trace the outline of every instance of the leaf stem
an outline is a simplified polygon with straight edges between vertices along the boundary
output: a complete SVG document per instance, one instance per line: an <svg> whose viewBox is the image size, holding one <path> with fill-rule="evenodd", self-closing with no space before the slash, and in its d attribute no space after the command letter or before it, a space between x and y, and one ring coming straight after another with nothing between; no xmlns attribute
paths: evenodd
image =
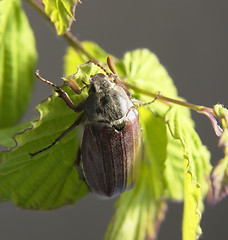
<svg viewBox="0 0 228 240"><path fill-rule="evenodd" d="M210 108L203 106L197 105L180 100L175 99L171 98L161 95L158 98L158 100L165 102L177 104L188 108L196 111L200 113L204 113L206 111L212 114L213 115L215 115L214 110L211 108ZM155 97L153 98L157 97L157 93L154 93L138 87L132 84L130 84L126 82L124 82L127 87L143 94L148 96Z"/></svg>
<svg viewBox="0 0 228 240"><path fill-rule="evenodd" d="M196 111L200 113L205 113L205 111L215 116L214 110L211 108L206 107L193 104L183 101L166 97L161 95L158 99L159 100L165 103L172 103L180 105ZM94 60L96 61L95 57L90 54L83 46L77 37L76 37L70 32L66 32L66 33L62 35L66 40L75 50L83 52L90 60ZM27 0L47 21L53 26L54 26L48 14L45 12L44 7L35 0ZM153 93L149 91L140 88L134 85L125 82L125 85L129 88L141 93L155 98L157 95L157 93Z"/></svg>
<svg viewBox="0 0 228 240"><path fill-rule="evenodd" d="M62 35L66 40L69 44L71 46L76 50L78 51L78 50L82 52L91 60L95 60L94 56L93 56L86 50L78 39L70 32L67 32ZM53 27L55 25L52 23L50 18L48 14L45 12L44 7L35 0L27 0L30 4L31 5L48 21Z"/></svg>

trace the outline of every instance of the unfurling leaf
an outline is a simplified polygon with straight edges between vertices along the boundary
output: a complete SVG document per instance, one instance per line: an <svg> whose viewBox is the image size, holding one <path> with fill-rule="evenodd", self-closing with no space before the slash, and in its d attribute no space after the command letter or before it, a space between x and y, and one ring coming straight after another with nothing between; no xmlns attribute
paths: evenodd
<svg viewBox="0 0 228 240"><path fill-rule="evenodd" d="M212 188L212 196L210 196L209 201L211 203L216 203L216 202L221 200L227 196L228 194L228 152L227 152L225 157L219 161L215 167L213 169L211 174Z"/></svg>
<svg viewBox="0 0 228 240"><path fill-rule="evenodd" d="M219 142L219 147L223 147L224 153L224 158L219 161L213 169L211 174L212 188L212 196L210 196L209 200L211 203L215 203L219 201L228 195L228 110L221 105L219 104L218 104L214 106L214 112L217 119L221 122L223 131L220 137Z"/></svg>

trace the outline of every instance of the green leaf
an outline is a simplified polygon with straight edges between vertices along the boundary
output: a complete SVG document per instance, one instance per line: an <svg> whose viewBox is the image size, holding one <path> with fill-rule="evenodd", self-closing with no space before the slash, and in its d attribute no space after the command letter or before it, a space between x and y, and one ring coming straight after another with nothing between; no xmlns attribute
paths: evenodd
<svg viewBox="0 0 228 240"><path fill-rule="evenodd" d="M169 76L167 72L160 62L156 55L151 52L147 49L140 49L128 52L124 55L123 60L116 63L116 68L122 80L136 85L145 89L147 89L153 92L161 92L165 96L173 97L177 97L177 91L170 76ZM138 96L142 101L147 101L152 99L147 96L138 94L136 91L134 96Z"/></svg>
<svg viewBox="0 0 228 240"><path fill-rule="evenodd" d="M21 124L13 126L13 127L4 128L0 129L0 146L9 147L13 147L15 145L15 141L11 137L16 133L22 132L25 129L29 128L31 125L30 121L25 123Z"/></svg>
<svg viewBox="0 0 228 240"><path fill-rule="evenodd" d="M134 189L123 194L121 196L116 205L116 212L109 226L105 239L113 240L128 239L136 240L145 239L155 239L158 231L158 227L163 220L166 207L165 201L161 198L164 187L164 179L162 178L162 174L164 167L164 163L166 156L166 129L164 121L160 117L156 117L149 111L141 107L140 111L140 115L146 118L142 121L143 132L146 134L145 138L150 141L145 141L144 159L141 163L140 176L138 181Z"/></svg>
<svg viewBox="0 0 228 240"><path fill-rule="evenodd" d="M166 117L169 129L172 135L175 139L179 140L183 147L184 181L184 205L183 228L183 240L191 240L198 239L199 235L201 234L201 230L199 226L202 210L203 212L203 198L207 194L208 190L208 178L210 173L211 167L209 160L209 154L206 148L202 144L198 136L194 130L192 120L186 117L181 107L173 107L168 113Z"/></svg>
<svg viewBox="0 0 228 240"><path fill-rule="evenodd" d="M36 55L35 43L32 31L22 8L19 0L2 0L0 3L0 76L0 127L6 127L15 124L21 117L29 103L31 92L33 87L34 73L34 68L36 63L37 53Z"/></svg>
<svg viewBox="0 0 228 240"><path fill-rule="evenodd" d="M14 204L23 208L42 209L53 209L66 204L72 204L88 192L86 184L79 179L78 173L74 165L75 160L81 137L79 129L75 128L51 148L33 157L30 156L30 153L34 153L48 146L77 119L79 114L77 114L69 108L61 98L55 93L53 97L48 98L45 102L41 103L37 108L40 115L39 121L33 121L33 130L28 130L23 134L14 136L17 143L18 148L14 148L9 152L5 152L0 155L2 162L0 169L0 197L1 201L13 200ZM85 95L76 96L69 88L64 87L73 101L77 104ZM84 78L87 70L90 75L93 66L95 68L97 67L90 63L91 69L87 66L81 66ZM78 74L79 80L82 76L79 69Z"/></svg>
<svg viewBox="0 0 228 240"><path fill-rule="evenodd" d="M74 19L74 17L76 6L79 1L77 0L43 0L43 2L45 6L45 10L48 15L50 15L50 18L51 20L54 24L58 35L61 35L64 34L67 30L68 32Z"/></svg>
<svg viewBox="0 0 228 240"><path fill-rule="evenodd" d="M160 92L164 95L178 99L177 91L170 77L165 69L160 63L156 55L152 53L146 49L140 49L130 52L126 53L124 56L123 61L117 62L116 67L117 71L123 79L127 82L131 83L144 89L150 90L152 92ZM165 196L175 200L179 200L179 201L184 199L184 175L183 152L183 148L180 142L174 139L168 128L167 135L167 153L166 157L164 173L164 180L166 185L165 192ZM165 123L165 116L170 109L170 105L162 103L157 100L152 104L148 106L153 113L162 117L163 117ZM152 98L137 92L133 92L133 97L140 100L144 102L150 102ZM183 115L187 115L187 117L190 117L189 111L183 108ZM141 113L140 118L142 119L143 115ZM145 141L146 142L148 138L146 138ZM175 182L175 185L172 183Z"/></svg>
<svg viewBox="0 0 228 240"><path fill-rule="evenodd" d="M182 107L169 104L158 99L152 104L139 108L140 123L142 127L143 143L143 159L141 165L141 171L139 179L134 189L123 194L118 201L115 215L108 229L105 239L142 239L155 237L158 231L157 227L163 219L165 202L166 199L184 201L183 235L184 239L195 240L200 232L199 227L200 215L203 210L203 199L209 190L207 181L211 167L209 160L209 153L202 144L194 129L194 125L191 119L189 110ZM53 147L48 150L37 155L31 159L28 153L33 153L48 146L67 128L74 122L78 115L68 108L62 99L56 98L56 95L38 106L40 120L33 123L33 129L15 137L19 146L11 152L2 154L3 163L0 167L0 197L2 201L11 199L19 206L40 209L49 209L73 202L87 193L86 185L78 179L77 172L74 167L75 156L80 142L82 129L76 128ZM123 60L117 60L116 69L122 79L141 88L144 88L155 93L159 91L164 95L178 99L176 88L168 74L155 55L146 49L139 49L125 54ZM75 80L81 88L84 82L89 83L89 76L103 71L92 63L80 65L75 75L75 64L81 64L85 59L83 55L78 55L70 48L65 58L65 72L69 74L74 74L64 78L64 82ZM76 104L88 95L85 88L81 95L75 95L69 88L63 87ZM139 90L132 91L133 97L145 102L152 101L150 97L143 95ZM107 53L103 51L97 56L101 63L105 63ZM87 51L99 51L99 47L88 42ZM51 188L54 192L46 197ZM84 191L77 190L82 187Z"/></svg>
<svg viewBox="0 0 228 240"><path fill-rule="evenodd" d="M193 182L193 178L192 177L191 172L188 171L188 161L186 158L186 164L185 181L184 179L185 187L185 193L184 210L183 223L182 232L182 236L183 240L191 240L198 239L201 234L202 234L202 231L199 225L201 217L202 210L198 208L200 204L203 204L202 199L202 194L200 186Z"/></svg>
<svg viewBox="0 0 228 240"><path fill-rule="evenodd" d="M79 114L77 114L68 107L63 100L59 98L57 93L50 97L36 108L40 115L38 120L32 122L33 128L26 131L22 134L15 135L14 138L17 144L17 148L12 148L12 151L1 153L0 156L2 163L0 167L0 201L4 201L13 200L14 204L23 208L42 209L53 209L68 204L72 204L88 192L87 185L79 179L78 173L74 165L76 159L76 155L81 139L81 131L80 127L73 130L51 148L31 158L29 153L34 153L47 147L77 119ZM83 86L82 80L89 82L90 75L100 72L100 68L92 63L82 65L75 69L77 74L69 76L77 81L79 88ZM81 95L77 95L71 90L65 86L62 88L65 89L70 97L76 105L88 94L84 90ZM69 78L65 78L64 81L67 82Z"/></svg>
<svg viewBox="0 0 228 240"><path fill-rule="evenodd" d="M64 58L64 70L65 76L71 75L71 74L76 72L77 70L77 65L81 65L90 60L85 54L76 52L74 48L70 47L69 47ZM84 41L82 44L92 56L95 56L97 60L103 63L106 63L107 56L111 55L106 52L95 43L87 41Z"/></svg>
<svg viewBox="0 0 228 240"><path fill-rule="evenodd" d="M160 199L164 196L165 184L164 174L165 164L167 156L167 131L164 119L160 117L156 116L149 110L144 107L139 108L140 124L142 128L143 138L143 161L147 162L147 167L150 171L150 189L147 190L153 193L153 197L156 199Z"/></svg>
<svg viewBox="0 0 228 240"><path fill-rule="evenodd" d="M147 107L155 114L160 116L166 124L167 130L167 139L166 160L164 161L163 180L159 176L154 180L155 184L160 184L160 188L162 188L161 181L165 182L164 188L159 190L163 193L163 197L175 200L184 200L185 204L184 210L183 227L183 235L184 239L196 239L200 233L199 226L200 215L203 210L203 197L207 194L208 188L208 184L207 180L211 169L208 152L201 142L194 129L194 125L191 119L189 110L179 106L170 105L158 100ZM176 88L173 84L171 79L164 68L159 62L156 56L147 50L143 49L130 52L125 55L123 61L118 62L116 67L121 76L125 81L155 93L159 91L166 96L178 99ZM132 96L145 102L151 101L151 98L143 95L139 92L135 91ZM148 142L151 137L147 137L147 131L143 131L144 142ZM159 175L162 171L161 166L156 166L159 162L155 161L152 166L159 169ZM141 124L143 127L144 115L140 113ZM188 168L184 165L187 160ZM155 152L153 147L151 152ZM148 156L153 157L152 153ZM152 122L150 126L152 129Z"/></svg>

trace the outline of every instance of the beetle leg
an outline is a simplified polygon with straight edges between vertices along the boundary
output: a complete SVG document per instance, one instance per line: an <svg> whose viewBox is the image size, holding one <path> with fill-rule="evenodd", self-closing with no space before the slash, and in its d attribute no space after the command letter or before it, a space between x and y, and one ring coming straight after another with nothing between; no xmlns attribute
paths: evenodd
<svg viewBox="0 0 228 240"><path fill-rule="evenodd" d="M75 166L77 170L79 175L79 179L85 181L85 178L82 167L80 166L81 158L81 149L79 148L77 152L75 163Z"/></svg>
<svg viewBox="0 0 228 240"><path fill-rule="evenodd" d="M112 76L114 80L113 79L114 83L115 83L124 89L126 93L128 96L129 97L131 98L131 94L126 86L123 81L118 78L117 76L113 75Z"/></svg>
<svg viewBox="0 0 228 240"><path fill-rule="evenodd" d="M32 157L51 148L53 146L59 141L67 134L77 126L78 126L82 119L83 119L84 115L85 114L81 114L72 125L68 128L57 138L55 140L53 143L43 149L40 150L34 153L29 153L31 157Z"/></svg>
<svg viewBox="0 0 228 240"><path fill-rule="evenodd" d="M152 101L148 102L144 102L140 100L136 99L131 99L134 105L138 106L139 107L145 105L143 106L148 105L155 102L158 98L162 95L161 92L158 92L158 93Z"/></svg>
<svg viewBox="0 0 228 240"><path fill-rule="evenodd" d="M76 112L80 112L77 108L77 107L70 98L68 94L60 88L58 88L56 92L60 93L59 94L59 98L60 97L64 100L68 107L69 107Z"/></svg>
<svg viewBox="0 0 228 240"><path fill-rule="evenodd" d="M35 74L37 78L45 83L46 83L58 89L57 90L56 92L58 92L60 97L61 97L70 108L76 112L81 112L83 110L82 103L79 103L79 104L77 107L70 98L69 95L58 86L52 82L48 80L47 80L40 76L39 71L38 69ZM72 87L72 85L69 85L70 88L76 92ZM77 85L76 82L75 84ZM79 92L78 94L80 94Z"/></svg>
<svg viewBox="0 0 228 240"><path fill-rule="evenodd" d="M84 107L84 104L85 100L83 100L76 105L73 102L70 98L67 93L60 88L60 89L57 90L58 94L59 92L59 97L61 97L70 108L76 112L79 112L83 111Z"/></svg>

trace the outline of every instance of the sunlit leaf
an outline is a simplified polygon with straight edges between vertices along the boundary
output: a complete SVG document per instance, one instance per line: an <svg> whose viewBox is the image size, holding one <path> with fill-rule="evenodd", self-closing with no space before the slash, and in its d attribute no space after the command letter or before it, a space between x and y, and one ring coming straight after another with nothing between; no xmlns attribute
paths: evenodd
<svg viewBox="0 0 228 240"><path fill-rule="evenodd" d="M199 225L202 211L203 211L203 198L207 194L208 188L208 181L209 175L211 168L209 161L209 154L206 148L202 145L200 140L198 136L194 130L192 120L186 117L183 113L180 107L173 107L168 113L166 117L169 128L171 133L173 137L181 143L183 148L183 154L184 162L182 159L184 170L183 174L184 178L183 180L184 186L184 204L183 227L183 239L193 240L198 238L201 232Z"/></svg>
<svg viewBox="0 0 228 240"><path fill-rule="evenodd" d="M165 199L184 201L183 236L184 240L195 240L200 233L199 223L203 209L203 200L208 190L208 178L211 168L208 151L202 144L194 129L194 125L191 119L189 110L179 106L164 102L158 98L154 103L139 108L140 123L142 127L143 143L143 156L140 176L135 188L121 195L116 206L116 213L108 229L106 239L135 239L139 240L147 238L151 239L155 237L158 230L157 226L164 220ZM17 135L16 139L19 146L9 153L1 154L4 159L0 171L0 197L3 201L12 199L18 206L48 209L75 202L78 198L86 194L86 185L78 179L77 171L74 167L75 156L79 146L83 129L77 128L66 136L52 148L29 159L29 154L40 150L52 143L61 133L74 122L78 115L68 108L62 99L57 98L55 93L55 96L39 105L40 120L33 123L34 128L22 135ZM125 54L122 61L115 59L117 72L124 81L144 89L178 99L177 91L170 77L155 55L146 49L139 49ZM63 80L68 83L74 79L81 89L84 80L88 85L90 76L104 71L92 63L80 65L77 69L75 64L81 64L86 58L70 48L65 57L65 67L66 76ZM100 52L97 58L104 67L107 53L99 50L99 46L91 43L85 43L86 49L94 54ZM65 87L70 96L76 104L87 95L87 89L84 89L81 95L77 95ZM137 90L131 91L133 97L145 102L154 100ZM54 188L54 183L61 194L54 192L47 197L47 192ZM64 191L60 190L58 178L63 180ZM22 169L16 173L17 168ZM84 190L79 192L82 186ZM57 197L58 201L54 202Z"/></svg>
<svg viewBox="0 0 228 240"><path fill-rule="evenodd" d="M31 157L29 153L34 153L48 146L65 130L77 119L79 114L77 114L68 107L61 98L58 97L56 92L53 97L49 98L37 107L40 117L39 121L33 121L33 130L28 130L23 134L14 136L18 146L9 152L1 153L2 164L0 168L0 197L1 201L13 200L16 205L24 208L43 209L52 209L67 204L72 204L88 192L86 184L80 180L76 169L74 165L75 160L80 141L80 132L77 127L69 133L58 143L48 150ZM76 105L85 95L76 96L73 92L66 88L70 97L73 99ZM85 81L86 70L91 73L91 68L82 66L82 71ZM77 76L81 79L80 69ZM95 66L91 64L91 67Z"/></svg>
<svg viewBox="0 0 228 240"><path fill-rule="evenodd" d="M183 233L182 231L183 240L191 240L198 239L202 232L202 231L199 225L201 217L202 210L199 208L200 202L201 200L202 202L202 194L200 186L195 182L194 182L191 174L188 170L188 161L186 158L186 164L185 181L184 179L185 187L185 197L184 206L183 227Z"/></svg>
<svg viewBox="0 0 228 240"><path fill-rule="evenodd" d="M0 167L0 201L14 200L15 205L25 208L40 209L52 209L64 205L73 203L88 192L87 186L79 177L74 164L75 163L77 151L79 147L82 130L80 127L74 129L53 147L43 152L32 157L30 155L47 147L69 127L77 119L80 114L77 114L68 107L56 92L52 97L40 104L37 108L39 115L39 119L33 122L33 128L27 130L22 134L18 134L13 137L18 145L9 152L5 152L0 155L2 163ZM89 82L89 77L102 69L92 63L81 65L78 69L75 64L75 70L70 77L76 80L80 88L84 85L81 81ZM81 95L77 95L71 90L67 86L63 87L67 92L76 105L88 94L84 90ZM68 82L67 76L63 81Z"/></svg>
<svg viewBox="0 0 228 240"><path fill-rule="evenodd" d="M85 54L76 52L74 48L70 47L67 50L67 52L64 58L64 70L65 76L71 75L71 74L76 72L77 70L77 65L83 64L89 61L88 57ZM92 56L96 56L97 61L99 61L102 63L106 63L107 56L111 55L106 52L95 43L87 41L86 41L82 43L84 47Z"/></svg>
<svg viewBox="0 0 228 240"><path fill-rule="evenodd" d="M154 114L160 116L166 124L167 130L167 141L166 160L164 163L163 180L166 184L162 195L175 200L181 200L185 202L183 225L183 235L184 239L191 239L193 240L197 238L200 232L199 222L203 206L202 198L207 194L208 188L208 179L211 168L209 160L209 153L202 144L194 129L193 121L191 120L189 110L162 102L158 99L148 107ZM178 99L176 88L173 84L171 79L164 68L159 62L156 56L147 50L138 50L125 54L123 62L117 63L117 70L125 81L153 92L160 92L164 95ZM145 102L152 100L136 91L133 96ZM145 132L143 131L144 142L150 141ZM158 178L154 181L158 184L161 184L161 179ZM140 115L142 126L144 119L144 115ZM154 161L153 168L159 163ZM185 161L189 164L186 170ZM191 179L187 178L186 174L191 176ZM190 238L186 238L186 236L191 236ZM151 128L153 126L151 122ZM191 214L192 218L189 217Z"/></svg>
<svg viewBox="0 0 228 240"><path fill-rule="evenodd" d="M2 0L0 3L0 72L0 127L6 127L15 124L21 117L28 105L33 85L34 75L34 70L37 56L35 46L34 36L27 19L22 8L19 0Z"/></svg>
<svg viewBox="0 0 228 240"><path fill-rule="evenodd" d="M31 126L31 123L27 122L22 124L21 124L13 126L13 127L4 128L0 129L0 146L9 147L13 147L15 144L15 142L12 137L15 133L18 133L23 131Z"/></svg>
<svg viewBox="0 0 228 240"><path fill-rule="evenodd" d="M51 21L54 23L56 30L59 35L63 34L70 29L72 23L74 19L75 12L76 6L79 1L77 0L43 0L43 2L45 6L45 10L50 17Z"/></svg>
<svg viewBox="0 0 228 240"><path fill-rule="evenodd" d="M164 163L166 155L166 129L165 124L161 118L153 116L151 112L145 109L141 109L140 114L144 116L143 126L143 130L147 136L145 138L150 140L145 143L145 157L141 165L141 173L138 181L134 189L123 194L117 202L116 207L116 212L107 231L105 239L113 240L126 239L138 240L145 239L155 239L158 231L158 228L164 217L166 206L165 202L161 198L164 187L164 180L162 177L164 167Z"/></svg>

